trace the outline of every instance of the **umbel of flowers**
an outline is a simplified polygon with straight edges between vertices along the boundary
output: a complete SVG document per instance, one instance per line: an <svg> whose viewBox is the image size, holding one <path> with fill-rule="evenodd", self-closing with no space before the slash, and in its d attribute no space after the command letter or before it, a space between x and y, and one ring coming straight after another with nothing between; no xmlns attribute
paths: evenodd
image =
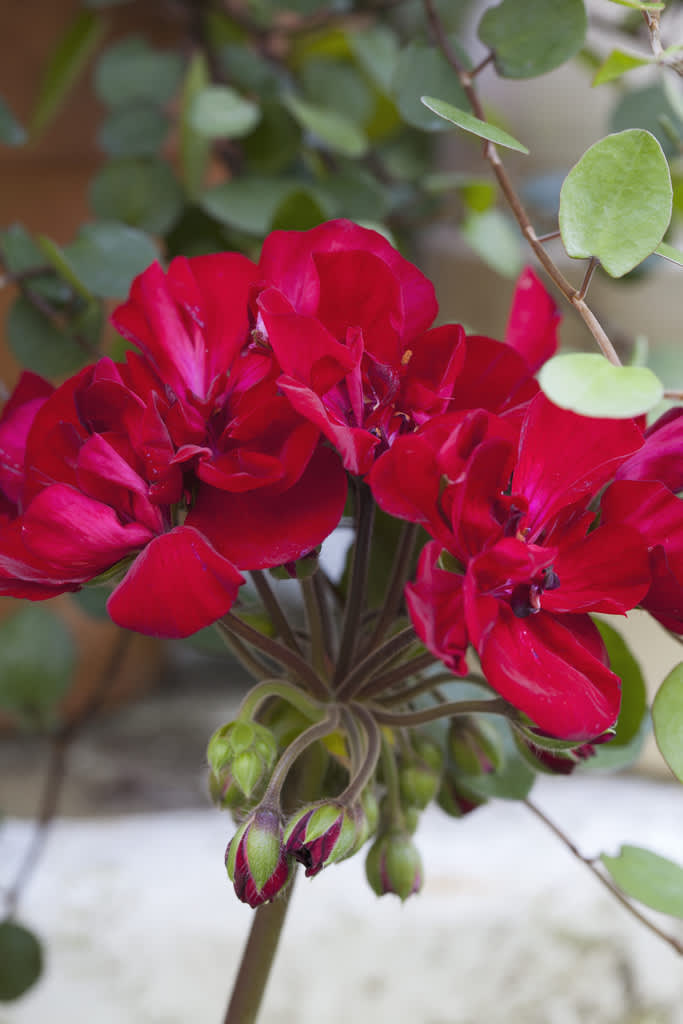
<svg viewBox="0 0 683 1024"><path fill-rule="evenodd" d="M620 686L594 613L624 614L640 604L670 630L683 633L682 416L671 412L647 431L640 421L586 418L554 406L539 390L533 374L555 352L558 317L552 302L530 270L519 280L504 342L468 334L458 325L433 326L438 311L432 285L380 235L343 220L302 232L275 232L266 239L258 264L235 252L174 260L165 272L157 263L138 277L112 322L132 346L121 364L106 357L55 388L34 374L24 373L0 418L0 594L39 600L96 583L111 587L108 612L119 625L155 636L184 637L215 623L258 681L233 721L217 731L208 746L211 796L234 815L238 828L226 851L226 866L238 897L256 908L285 890L300 863L309 877L357 852L370 840L366 871L373 890L406 897L420 889L424 870L412 836L420 811L435 799L453 816L469 813L485 799L478 781L502 770L514 739L536 767L565 772L611 738L620 712ZM346 511L356 531L345 579L331 581L316 561L319 548ZM264 569L300 579L307 626L291 624ZM248 624L241 590L248 577L270 620L267 630Z"/></svg>

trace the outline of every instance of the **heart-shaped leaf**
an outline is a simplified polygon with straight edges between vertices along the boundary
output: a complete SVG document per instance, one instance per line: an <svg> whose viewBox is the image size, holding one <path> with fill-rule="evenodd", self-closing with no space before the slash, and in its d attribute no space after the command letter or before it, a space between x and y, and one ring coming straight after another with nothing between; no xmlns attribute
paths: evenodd
<svg viewBox="0 0 683 1024"><path fill-rule="evenodd" d="M652 716L655 735L658 747L667 763L676 776L683 782L683 662L673 669L661 684L652 706Z"/></svg>
<svg viewBox="0 0 683 1024"><path fill-rule="evenodd" d="M654 373L646 367L614 366L598 353L572 353L555 356L542 367L539 376L539 384L549 399L559 406L585 416L609 418L629 418L648 412L661 400L663 391L662 384Z"/></svg>
<svg viewBox="0 0 683 1024"><path fill-rule="evenodd" d="M496 68L501 76L513 78L528 78L541 75L563 64L578 52L583 44L587 27L587 20L583 0L553 0L552 4L544 0L504 0L499 5L487 8L480 22L478 32L480 40L493 51Z"/></svg>
<svg viewBox="0 0 683 1024"><path fill-rule="evenodd" d="M559 224L562 240L568 255L577 258L597 257L611 277L621 277L643 261L660 243L671 219L673 192L668 164L661 147L653 135L643 129L630 129L607 137L590 147L565 178L560 195Z"/></svg>
<svg viewBox="0 0 683 1024"><path fill-rule="evenodd" d="M439 116L468 132L507 148L528 154L528 148L506 132L496 126L483 121L447 102L430 96L422 96L421 101L425 106Z"/></svg>
<svg viewBox="0 0 683 1024"><path fill-rule="evenodd" d="M601 860L619 887L630 896L655 910L677 917L683 918L683 867L670 860L645 849L628 845L623 845L617 858L601 854Z"/></svg>

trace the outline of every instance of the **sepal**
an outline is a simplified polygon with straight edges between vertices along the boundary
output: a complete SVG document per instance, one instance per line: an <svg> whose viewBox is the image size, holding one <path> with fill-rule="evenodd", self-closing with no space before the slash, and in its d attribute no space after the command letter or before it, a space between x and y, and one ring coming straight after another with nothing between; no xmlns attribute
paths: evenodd
<svg viewBox="0 0 683 1024"><path fill-rule="evenodd" d="M423 879L423 868L419 851L408 834L401 830L393 830L379 837L369 850L366 861L366 873L369 884L375 893L380 896L389 893L395 893L403 902L411 895L420 891Z"/></svg>
<svg viewBox="0 0 683 1024"><path fill-rule="evenodd" d="M292 870L292 859L287 856L283 844L283 828L279 812L273 808L260 806L240 827L226 849L225 860L227 871L239 899L254 908L275 898L289 880Z"/></svg>

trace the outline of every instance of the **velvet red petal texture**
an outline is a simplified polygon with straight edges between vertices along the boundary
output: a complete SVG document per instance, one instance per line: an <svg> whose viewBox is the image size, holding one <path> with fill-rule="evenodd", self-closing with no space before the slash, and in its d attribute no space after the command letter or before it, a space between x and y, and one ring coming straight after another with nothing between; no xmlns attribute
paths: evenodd
<svg viewBox="0 0 683 1024"><path fill-rule="evenodd" d="M0 490L12 504L17 505L24 490L24 458L29 431L39 410L54 390L52 385L34 373L25 371L20 377L15 389L3 408L0 418Z"/></svg>
<svg viewBox="0 0 683 1024"><path fill-rule="evenodd" d="M524 495L528 504L529 517L526 524L530 531L529 539L535 539L562 507L593 496L612 477L622 462L642 445L642 431L630 420L595 419L578 415L556 406L540 393L530 405L523 422L520 438L518 459L513 475L512 492Z"/></svg>
<svg viewBox="0 0 683 1024"><path fill-rule="evenodd" d="M449 409L465 409L480 408L508 415L520 415L528 403L538 392L538 387L524 358L510 346L485 336L467 336L465 340L465 359L456 381Z"/></svg>
<svg viewBox="0 0 683 1024"><path fill-rule="evenodd" d="M617 479L658 481L674 492L683 491L683 409L675 408L668 411L655 422L646 432L643 446L620 467L616 474Z"/></svg>
<svg viewBox="0 0 683 1024"><path fill-rule="evenodd" d="M337 454L328 448L318 448L300 480L285 492L273 494L264 489L232 494L201 486L196 501L185 523L200 530L222 555L246 570L272 567L296 560L319 545L337 525L344 509L347 487L346 475Z"/></svg>
<svg viewBox="0 0 683 1024"><path fill-rule="evenodd" d="M630 526L600 526L589 534L583 541L563 547L553 562L553 569L559 578L559 586L542 594L542 605L545 610L560 612L599 612L607 614L623 614L638 604L648 591L651 580L647 547L638 531Z"/></svg>
<svg viewBox="0 0 683 1024"><path fill-rule="evenodd" d="M541 730L558 738L581 741L597 736L613 725L618 715L620 704L620 679L589 651L583 642L587 616L578 632L572 629L572 616L556 617L542 611L533 617L517 618L509 607L500 603L498 617L479 647L482 667L488 681L499 694L530 717Z"/></svg>
<svg viewBox="0 0 683 1024"><path fill-rule="evenodd" d="M112 619L121 626L149 635L163 637L186 637L214 622L229 610L244 579L234 565L218 553L203 535L189 526L180 526L152 540L137 557L121 582L110 596L107 607Z"/></svg>
<svg viewBox="0 0 683 1024"><path fill-rule="evenodd" d="M433 541L426 544L420 556L416 581L405 588L406 603L417 634L430 651L442 660L456 674L465 675L468 670L465 656L469 639L464 613L463 578L440 568L438 564L441 548L439 543Z"/></svg>
<svg viewBox="0 0 683 1024"><path fill-rule="evenodd" d="M557 332L561 320L561 316L553 300L531 268L525 268L517 280L505 336L505 342L515 349L525 360L531 372L535 373L541 365L554 355L558 346Z"/></svg>

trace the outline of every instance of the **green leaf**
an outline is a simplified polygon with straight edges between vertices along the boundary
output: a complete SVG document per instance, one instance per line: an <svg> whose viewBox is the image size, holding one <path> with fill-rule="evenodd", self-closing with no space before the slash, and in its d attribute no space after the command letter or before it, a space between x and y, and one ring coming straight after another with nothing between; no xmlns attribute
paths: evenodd
<svg viewBox="0 0 683 1024"><path fill-rule="evenodd" d="M194 126L191 115L195 98L209 83L209 73L206 59L203 54L197 53L190 61L183 85L180 110L180 159L183 183L190 199L196 200L201 192L206 172L210 150L210 142L198 134Z"/></svg>
<svg viewBox="0 0 683 1024"><path fill-rule="evenodd" d="M121 298L126 296L133 278L158 258L158 251L152 239L141 231L116 222L100 221L82 225L76 240L64 249L65 256L92 294L104 298Z"/></svg>
<svg viewBox="0 0 683 1024"><path fill-rule="evenodd" d="M654 250L656 254L661 256L669 261L676 263L683 266L683 252L665 242L661 242Z"/></svg>
<svg viewBox="0 0 683 1024"><path fill-rule="evenodd" d="M316 226L328 218L329 214L321 202L321 197L309 188L302 187L289 192L283 199L274 213L271 226L271 230L306 230Z"/></svg>
<svg viewBox="0 0 683 1024"><path fill-rule="evenodd" d="M54 268L59 275L84 299L88 302L92 300L92 295L85 284L79 277L65 256L60 246L47 236L41 235L37 240L39 248L45 258Z"/></svg>
<svg viewBox="0 0 683 1024"><path fill-rule="evenodd" d="M646 0L610 0L610 2L623 6L638 10L651 11L663 11L666 5L665 2L654 2Z"/></svg>
<svg viewBox="0 0 683 1024"><path fill-rule="evenodd" d="M365 72L385 94L389 94L399 54L399 44L395 32L386 25L376 25L359 31L347 33L347 40L356 59Z"/></svg>
<svg viewBox="0 0 683 1024"><path fill-rule="evenodd" d="M436 115L421 103L420 97L426 95L443 97L445 101L463 109L467 104L467 99L457 77L441 52L425 44L414 42L402 49L397 60L392 83L392 93L400 113L405 122L424 131L443 131L448 129L444 119ZM465 65L467 61L457 44L451 39L452 44Z"/></svg>
<svg viewBox="0 0 683 1024"><path fill-rule="evenodd" d="M313 58L306 61L301 69L300 84L306 99L318 106L338 113L361 127L371 119L375 105L375 92L356 65L348 61Z"/></svg>
<svg viewBox="0 0 683 1024"><path fill-rule="evenodd" d="M115 160L105 164L91 182L89 196L92 208L97 217L103 220L116 220L156 235L165 234L181 215L184 204L184 194L168 162L162 159L153 157L145 159L129 159Z"/></svg>
<svg viewBox="0 0 683 1024"><path fill-rule="evenodd" d="M29 604L0 624L0 706L27 722L43 725L53 719L58 705L72 682L76 656L74 640L64 624L42 604Z"/></svg>
<svg viewBox="0 0 683 1024"><path fill-rule="evenodd" d="M43 956L41 944L34 934L11 919L6 919L0 923L0 1002L10 1002L16 1000L36 983L43 971Z"/></svg>
<svg viewBox="0 0 683 1024"><path fill-rule="evenodd" d="M487 8L477 29L480 40L493 51L496 69L501 76L512 78L529 78L542 75L565 63L582 48L587 28L587 19L583 0L553 0L552 5L545 0L504 0L498 6Z"/></svg>
<svg viewBox="0 0 683 1024"><path fill-rule="evenodd" d="M25 130L14 114L9 106L4 99L0 96L0 144L12 146L21 146L26 140L27 136Z"/></svg>
<svg viewBox="0 0 683 1024"><path fill-rule="evenodd" d="M99 145L108 154L114 156L150 156L156 154L163 144L168 133L169 121L165 114L157 107L151 104L137 103L130 106L117 108L112 111L100 127L98 134Z"/></svg>
<svg viewBox="0 0 683 1024"><path fill-rule="evenodd" d="M101 37L106 24L97 14L82 10L74 18L60 40L48 63L43 76L29 126L29 133L32 138L37 137L53 117L78 79Z"/></svg>
<svg viewBox="0 0 683 1024"><path fill-rule="evenodd" d="M114 44L104 52L97 63L95 75L95 90L98 97L104 104L112 108L126 107L140 100L160 106L172 98L179 87L184 65L182 56L177 52L156 50L148 46L142 37L132 36Z"/></svg>
<svg viewBox="0 0 683 1024"><path fill-rule="evenodd" d="M48 378L65 376L80 368L93 355L69 334L57 328L48 316L33 306L27 298L19 296L10 309L6 322L6 333L9 346L12 352L23 367Z"/></svg>
<svg viewBox="0 0 683 1024"><path fill-rule="evenodd" d="M461 228L464 237L485 263L504 277L516 278L521 271L524 263L519 232L511 217L496 208L479 212L473 211L468 214Z"/></svg>
<svg viewBox="0 0 683 1024"><path fill-rule="evenodd" d="M45 254L21 224L13 224L0 233L0 251L7 270L11 273L17 273L46 265ZM71 289L47 268L45 276L31 277L30 288L50 301L58 303L67 301L71 294Z"/></svg>
<svg viewBox="0 0 683 1024"><path fill-rule="evenodd" d="M653 909L683 919L683 867L672 861L645 849L629 845L623 845L617 857L610 857L605 854L601 854L601 860L618 886L631 897Z"/></svg>
<svg viewBox="0 0 683 1024"><path fill-rule="evenodd" d="M591 84L597 86L619 78L625 73L634 68L652 63L652 58L645 58L629 54L616 48L608 56L599 68L594 77Z"/></svg>
<svg viewBox="0 0 683 1024"><path fill-rule="evenodd" d="M542 390L556 405L584 416L607 418L630 418L647 412L661 400L663 389L660 381L652 371L645 367L614 366L598 353L569 353L553 357L541 369L538 379Z"/></svg>
<svg viewBox="0 0 683 1024"><path fill-rule="evenodd" d="M609 118L609 128L611 132L619 132L629 128L640 128L648 131L656 137L667 156L671 156L679 150L679 141L671 138L670 127L674 128L674 135L683 135L683 119L672 105L668 92L659 82L639 89L630 89L624 92Z"/></svg>
<svg viewBox="0 0 683 1024"><path fill-rule="evenodd" d="M609 667L622 680L622 696L621 707L614 738L609 741L608 747L626 745L637 735L647 712L647 695L645 683L640 666L630 650L622 635L602 620L594 620L606 646L609 658Z"/></svg>
<svg viewBox="0 0 683 1024"><path fill-rule="evenodd" d="M290 93L283 98L283 103L304 130L317 137L330 151L354 158L363 156L369 145L364 134L352 120L339 113L307 102Z"/></svg>
<svg viewBox="0 0 683 1024"><path fill-rule="evenodd" d="M647 131L632 129L605 138L591 146L567 175L560 193L559 224L562 240L568 255L575 258L597 257L611 277L621 277L642 262L660 243L671 219L673 190L667 161L657 140Z"/></svg>
<svg viewBox="0 0 683 1024"><path fill-rule="evenodd" d="M234 89L220 85L211 85L203 88L194 95L189 115L194 130L201 137L206 139L227 138L240 138L249 134L260 120L260 110L257 104L243 97Z"/></svg>
<svg viewBox="0 0 683 1024"><path fill-rule="evenodd" d="M232 228L254 235L265 235L270 228L274 214L278 206L293 187L291 182L279 179L253 176L221 184L205 191L199 199L199 204L206 213Z"/></svg>
<svg viewBox="0 0 683 1024"><path fill-rule="evenodd" d="M318 185L318 192L324 195L330 207L330 216L347 218L355 220L381 219L387 213L389 206L389 197L386 188L368 171L352 162L338 174L327 178Z"/></svg>
<svg viewBox="0 0 683 1024"><path fill-rule="evenodd" d="M652 706L652 716L656 741L663 757L675 775L683 782L683 664L679 664L669 674L660 686Z"/></svg>
<svg viewBox="0 0 683 1024"><path fill-rule="evenodd" d="M505 131L493 125L479 119L447 102L428 96L421 96L421 102L436 114L453 124L479 137L493 142L498 145L527 154L529 150Z"/></svg>

